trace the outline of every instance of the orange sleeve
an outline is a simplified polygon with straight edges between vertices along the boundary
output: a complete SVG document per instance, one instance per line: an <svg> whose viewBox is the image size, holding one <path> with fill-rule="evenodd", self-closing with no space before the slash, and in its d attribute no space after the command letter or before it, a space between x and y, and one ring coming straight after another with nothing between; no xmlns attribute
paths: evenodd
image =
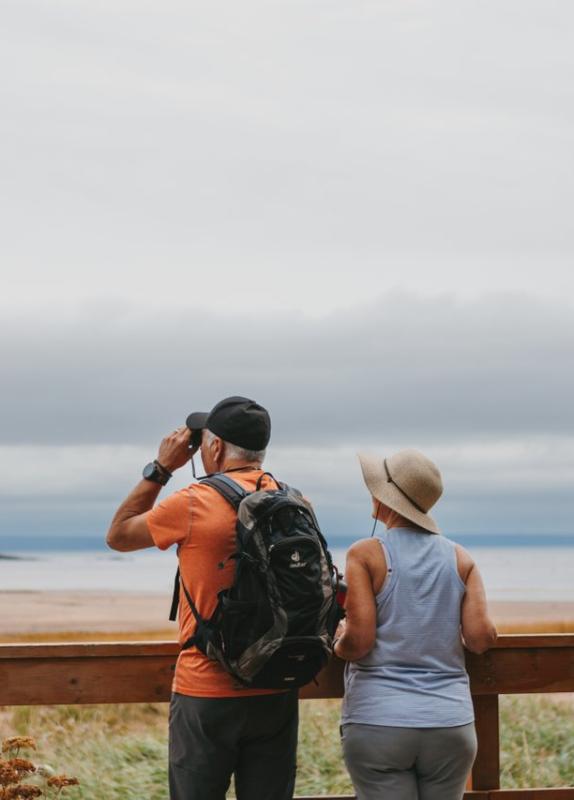
<svg viewBox="0 0 574 800"><path fill-rule="evenodd" d="M191 525L191 514L192 494L189 489L183 489L172 494L153 508L147 516L147 523L150 534L155 544L159 549L164 550L172 545L181 543L188 537Z"/></svg>

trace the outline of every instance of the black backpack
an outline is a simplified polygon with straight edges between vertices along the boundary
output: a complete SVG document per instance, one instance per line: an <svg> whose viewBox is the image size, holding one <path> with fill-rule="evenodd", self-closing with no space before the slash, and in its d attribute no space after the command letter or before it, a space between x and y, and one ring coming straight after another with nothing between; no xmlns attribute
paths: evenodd
<svg viewBox="0 0 574 800"><path fill-rule="evenodd" d="M326 663L332 651L332 638L343 613L336 601L338 576L312 508L299 491L279 482L277 490L260 490L261 477L254 492L249 493L225 474L217 474L201 481L220 493L237 511L236 551L229 557L237 562L233 586L219 592L217 606L211 618L205 619L200 615L185 585L180 581L197 624L195 634L182 645L182 649L196 647L209 658L217 661L243 685L255 688L286 688L302 686L312 680ZM175 619L179 594L179 570L170 618Z"/></svg>

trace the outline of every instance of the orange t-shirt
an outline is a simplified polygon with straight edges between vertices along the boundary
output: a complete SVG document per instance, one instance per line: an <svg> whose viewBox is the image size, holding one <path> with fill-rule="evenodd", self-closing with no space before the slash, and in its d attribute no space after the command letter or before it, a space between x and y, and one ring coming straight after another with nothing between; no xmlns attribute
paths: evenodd
<svg viewBox="0 0 574 800"><path fill-rule="evenodd" d="M163 550L174 544L178 544L178 554L181 577L201 616L208 619L216 609L218 591L231 586L234 578L235 562L225 560L236 550L235 537L236 514L231 505L212 487L200 484L193 484L167 497L154 507L147 517L148 528L156 546ZM223 697L269 694L285 690L250 689L242 686L217 662L207 658L196 646L181 652L178 659L172 688L174 692L190 696ZM181 590L179 608L179 640L181 644L194 634L196 623L184 593ZM228 476L248 491L254 491L263 470L234 472ZM276 489L275 482L265 474L260 489Z"/></svg>

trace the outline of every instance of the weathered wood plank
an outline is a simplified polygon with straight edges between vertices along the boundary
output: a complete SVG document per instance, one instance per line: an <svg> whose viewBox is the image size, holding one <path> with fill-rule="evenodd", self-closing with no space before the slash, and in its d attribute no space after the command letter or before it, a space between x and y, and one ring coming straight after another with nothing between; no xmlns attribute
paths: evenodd
<svg viewBox="0 0 574 800"><path fill-rule="evenodd" d="M0 661L4 659L38 659L55 658L59 659L76 658L111 658L129 656L143 657L170 656L175 660L179 652L179 645L175 642L165 642L135 641L133 642L113 642L61 643L39 644L34 643L0 644Z"/></svg>
<svg viewBox="0 0 574 800"><path fill-rule="evenodd" d="M43 658L57 655L62 658L80 656L84 657L105 655L110 657L135 654L146 655L168 654L177 655L179 648L177 642L135 641L130 642L118 641L120 642L36 643L0 644L0 659L24 656L31 658ZM574 647L574 634L505 634L500 636L493 650L535 648Z"/></svg>
<svg viewBox="0 0 574 800"><path fill-rule="evenodd" d="M356 800L356 795L345 794L347 795L335 795L337 796L329 795L311 796L305 795L307 796L296 795L293 800ZM489 792L473 791L464 793L464 800L489 800L490 796Z"/></svg>
<svg viewBox="0 0 574 800"><path fill-rule="evenodd" d="M328 665L320 672L315 681L302 688L299 692L301 699L314 699L339 698L343 696L343 674L345 662L335 657L334 657Z"/></svg>
<svg viewBox="0 0 574 800"><path fill-rule="evenodd" d="M481 655L466 653L466 662L473 694L504 694L562 692L574 691L574 646L552 647L543 646L515 649L510 646L490 650Z"/></svg>
<svg viewBox="0 0 574 800"><path fill-rule="evenodd" d="M479 791L473 790L465 792L464 797L463 795L463 800L489 800L490 796L490 793L486 791Z"/></svg>
<svg viewBox="0 0 574 800"><path fill-rule="evenodd" d="M492 791L488 793L488 800L574 800L574 787L562 787L558 788L530 788L506 790ZM474 798L474 795L471 794L470 798Z"/></svg>
<svg viewBox="0 0 574 800"><path fill-rule="evenodd" d="M564 788L540 788L486 791L469 791L464 793L464 800L574 800L574 788L562 787ZM356 800L356 795L345 795L295 796L294 800Z"/></svg>
<svg viewBox="0 0 574 800"><path fill-rule="evenodd" d="M333 796L331 795L327 796L323 795L319 796L304 796L296 795L293 800L356 800L356 795L351 795L347 794L345 795L339 795Z"/></svg>
<svg viewBox="0 0 574 800"><path fill-rule="evenodd" d="M178 649L174 642L133 642L135 643L35 644L0 645L0 705L79 703L136 702L168 699L173 671ZM513 648L511 635L504 637L507 646L494 649L480 656L467 653L467 664L471 680L471 690L475 696L500 694L574 691L574 645L556 646L574 638L568 635L557 634L551 637L545 635L543 645ZM343 662L335 658L318 677L317 683L312 683L300 691L302 698L342 697L343 689ZM533 636L519 637L524 641L532 642Z"/></svg>
<svg viewBox="0 0 574 800"><path fill-rule="evenodd" d="M482 696L473 696L476 729L478 741L478 752L472 770L472 788L478 790L491 790L500 788L500 756L499 733L499 712L498 695L486 695Z"/></svg>
<svg viewBox="0 0 574 800"><path fill-rule="evenodd" d="M36 705L149 702L169 701L175 659L171 656L137 656L71 658L17 659L0 661L0 705Z"/></svg>
<svg viewBox="0 0 574 800"><path fill-rule="evenodd" d="M574 634L537 633L533 634L503 634L499 636L493 649L508 648L517 649L535 647L570 647L574 646Z"/></svg>

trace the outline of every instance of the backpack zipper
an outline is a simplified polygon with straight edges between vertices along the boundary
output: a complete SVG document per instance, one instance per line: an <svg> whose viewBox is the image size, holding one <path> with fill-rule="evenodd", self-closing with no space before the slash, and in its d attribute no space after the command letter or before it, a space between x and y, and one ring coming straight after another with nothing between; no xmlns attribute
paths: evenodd
<svg viewBox="0 0 574 800"><path fill-rule="evenodd" d="M319 543L311 536L298 535L298 536L290 537L286 538L281 541L271 545L268 550L269 555L275 548L279 548L289 546L293 547L298 543L311 543L317 549L321 549Z"/></svg>

